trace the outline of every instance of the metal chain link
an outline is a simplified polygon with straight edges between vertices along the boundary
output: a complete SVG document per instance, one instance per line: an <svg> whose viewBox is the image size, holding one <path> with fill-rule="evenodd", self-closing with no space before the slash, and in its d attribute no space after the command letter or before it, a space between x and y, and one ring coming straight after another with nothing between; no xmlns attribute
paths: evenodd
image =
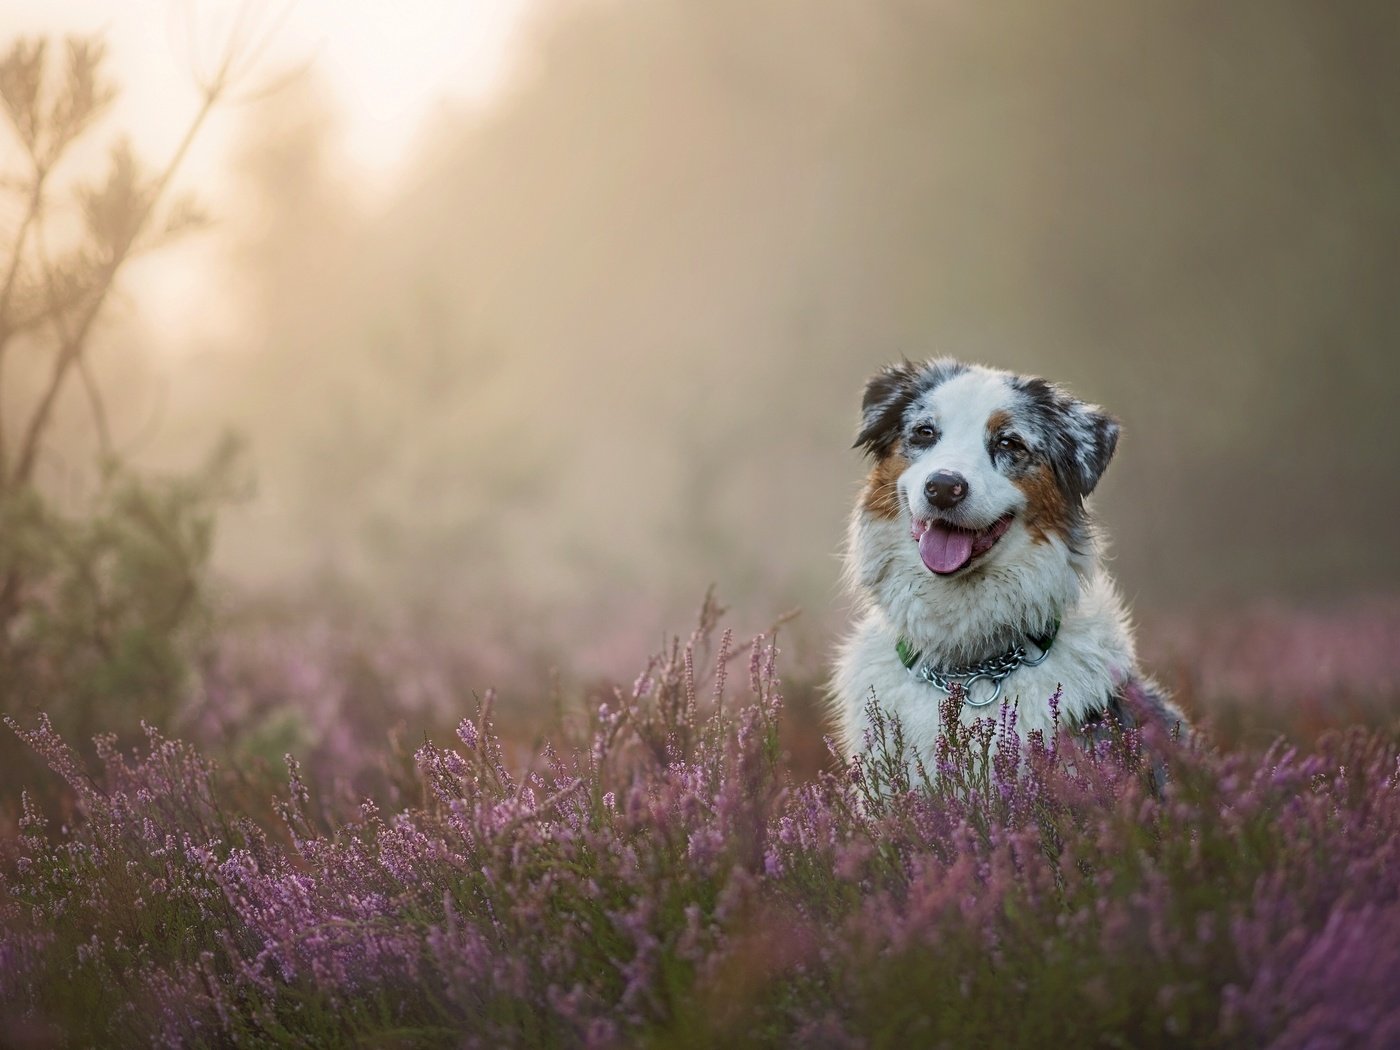
<svg viewBox="0 0 1400 1050"><path fill-rule="evenodd" d="M926 663L908 669L910 674L950 695L953 683L961 685L965 705L974 708L982 708L995 702L1001 694L1004 680L1021 666L1036 666L1048 657L1048 649L1033 658L1028 657L1023 643L1003 654L975 663L945 671L938 670ZM972 699L971 686L982 678L994 683L993 693L984 700L976 701Z"/></svg>

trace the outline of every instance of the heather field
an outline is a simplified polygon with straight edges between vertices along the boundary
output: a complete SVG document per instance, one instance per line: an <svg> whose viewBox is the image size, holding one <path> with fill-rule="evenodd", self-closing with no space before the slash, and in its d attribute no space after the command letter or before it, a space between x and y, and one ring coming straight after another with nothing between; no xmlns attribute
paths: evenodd
<svg viewBox="0 0 1400 1050"><path fill-rule="evenodd" d="M3 1025L12 1045L173 1046L1154 1046L1386 1047L1400 1042L1400 753L1394 607L1376 603L1322 616L1258 612L1227 630L1183 623L1160 644L1200 654L1182 697L1214 730L1171 744L1122 736L1095 751L1068 735L1019 743L1011 709L943 740L928 769L904 750L898 726L882 721L857 762L811 758L820 741L811 683L794 682L784 699L782 646L765 637L737 645L708 603L697 630L644 663L634 681L558 699L533 725L496 716L494 693L459 696L456 728L426 738L430 707L374 743L342 735L337 754L288 754L279 771L194 718L187 725L204 749L148 729L138 745L64 740L43 716L10 725L38 759L4 836ZM343 673L302 662L283 688L308 703L319 689L328 721L350 726L356 702Z"/></svg>

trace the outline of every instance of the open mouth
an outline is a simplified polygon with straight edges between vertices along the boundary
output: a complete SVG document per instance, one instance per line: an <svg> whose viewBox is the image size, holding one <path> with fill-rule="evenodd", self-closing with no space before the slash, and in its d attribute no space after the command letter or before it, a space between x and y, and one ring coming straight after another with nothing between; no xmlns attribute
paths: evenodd
<svg viewBox="0 0 1400 1050"><path fill-rule="evenodd" d="M942 521L913 519L910 533L918 543L921 558L929 570L940 575L956 573L992 548L1008 530L1014 515L1009 513L987 527L979 530L956 527Z"/></svg>

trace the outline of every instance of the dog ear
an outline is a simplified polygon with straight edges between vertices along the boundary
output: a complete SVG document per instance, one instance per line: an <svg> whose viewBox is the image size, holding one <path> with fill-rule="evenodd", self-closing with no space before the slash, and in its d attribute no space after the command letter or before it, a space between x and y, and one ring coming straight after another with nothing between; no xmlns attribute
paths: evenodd
<svg viewBox="0 0 1400 1050"><path fill-rule="evenodd" d="M1076 399L1059 387L1037 377L1020 381L1019 386L1028 399L1043 429L1048 455L1060 487L1072 500L1081 501L1093 491L1106 470L1115 451L1121 428L1119 421L1099 407Z"/></svg>
<svg viewBox="0 0 1400 1050"><path fill-rule="evenodd" d="M1066 415L1068 425L1062 466L1057 464L1056 469L1068 491L1077 498L1083 499L1092 493L1106 470L1115 452L1121 429L1120 422L1097 406L1070 398Z"/></svg>
<svg viewBox="0 0 1400 1050"><path fill-rule="evenodd" d="M868 380L863 396L861 428L852 447L865 449L867 453L881 457L897 440L901 427L903 413L918 391L918 370L909 361L900 364L888 366Z"/></svg>

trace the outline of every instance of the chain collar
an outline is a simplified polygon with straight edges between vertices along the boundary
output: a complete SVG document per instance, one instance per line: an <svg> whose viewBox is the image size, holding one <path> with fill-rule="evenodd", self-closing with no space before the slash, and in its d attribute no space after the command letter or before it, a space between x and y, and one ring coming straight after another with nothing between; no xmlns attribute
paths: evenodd
<svg viewBox="0 0 1400 1050"><path fill-rule="evenodd" d="M1041 650L1039 656L1029 657L1024 643L1016 645L1004 653L973 663L945 670L939 670L922 661L922 651L914 650L908 640L902 637L897 640L896 650L901 662L914 678L934 686L946 694L951 693L951 688L955 683L963 689L964 704L975 709L991 705L1000 697L1005 679L1022 666L1036 666L1045 660L1060 628L1060 621L1057 617L1052 623L1047 634L1028 638ZM994 685L991 695L981 700L972 700L972 685L983 678Z"/></svg>

